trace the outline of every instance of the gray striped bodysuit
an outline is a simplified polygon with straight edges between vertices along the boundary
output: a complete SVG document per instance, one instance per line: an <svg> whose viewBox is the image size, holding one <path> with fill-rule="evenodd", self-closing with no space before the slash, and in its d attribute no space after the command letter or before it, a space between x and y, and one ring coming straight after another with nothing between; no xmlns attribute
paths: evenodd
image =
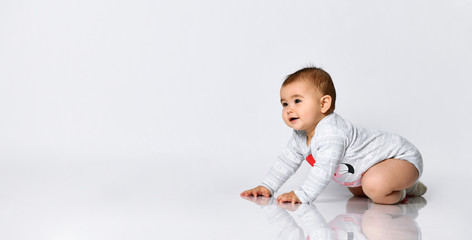
<svg viewBox="0 0 472 240"><path fill-rule="evenodd" d="M261 185L267 187L273 195L300 166L304 160L308 161L312 167L307 179L294 192L303 204L314 201L329 182L331 178L335 181L347 187L354 187L361 186L362 175L371 167L381 161L392 158L405 160L416 166L421 177L423 166L421 153L407 140L395 134L358 127L351 124L335 113L331 113L320 121L316 127L314 135L309 146L306 145L307 137L304 131L294 130L293 135L287 146L263 180Z"/></svg>

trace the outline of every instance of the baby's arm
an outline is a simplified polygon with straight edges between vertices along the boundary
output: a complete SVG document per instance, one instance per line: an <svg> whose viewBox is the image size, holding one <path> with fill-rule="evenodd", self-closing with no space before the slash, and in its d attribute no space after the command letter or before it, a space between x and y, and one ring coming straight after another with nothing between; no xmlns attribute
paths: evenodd
<svg viewBox="0 0 472 240"><path fill-rule="evenodd" d="M293 191L302 203L309 203L315 200L324 189L325 189L334 173L336 168L344 156L347 143L347 139L342 132L336 129L321 129L315 136L312 142L316 142L316 145L312 145L311 150L316 162L308 174L307 178L299 188Z"/></svg>
<svg viewBox="0 0 472 240"><path fill-rule="evenodd" d="M241 193L241 196L264 196L268 197L274 194L285 182L300 166L303 160L303 156L299 152L297 140L297 133L294 131L293 135L287 146L272 167L266 176L263 180L260 186L248 190Z"/></svg>
<svg viewBox="0 0 472 240"><path fill-rule="evenodd" d="M267 188L271 192L272 196L298 169L302 163L304 159L299 148L298 138L300 138L295 130L290 141L287 146L274 164L271 168L266 176L262 181L261 185Z"/></svg>

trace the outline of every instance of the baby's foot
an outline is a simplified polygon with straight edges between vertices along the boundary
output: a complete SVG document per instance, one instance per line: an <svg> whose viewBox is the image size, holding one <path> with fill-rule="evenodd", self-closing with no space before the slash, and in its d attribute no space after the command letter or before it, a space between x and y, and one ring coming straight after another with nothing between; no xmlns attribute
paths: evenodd
<svg viewBox="0 0 472 240"><path fill-rule="evenodd" d="M419 215L419 210L423 208L427 205L427 200L422 197L411 197L407 199L407 203L403 205L401 205L405 207L405 215L414 219Z"/></svg>
<svg viewBox="0 0 472 240"><path fill-rule="evenodd" d="M422 182L418 181L413 185L413 186L407 189L406 190L406 195L411 196L421 196L425 194L427 190L427 188Z"/></svg>

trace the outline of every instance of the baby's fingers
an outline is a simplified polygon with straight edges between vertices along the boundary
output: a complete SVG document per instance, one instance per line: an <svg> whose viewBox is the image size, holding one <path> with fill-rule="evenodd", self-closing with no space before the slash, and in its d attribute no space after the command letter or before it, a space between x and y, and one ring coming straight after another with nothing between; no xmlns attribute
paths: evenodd
<svg viewBox="0 0 472 240"><path fill-rule="evenodd" d="M281 196L277 197L277 201L278 203L282 203L286 202L286 198L287 199L284 195L279 195Z"/></svg>
<svg viewBox="0 0 472 240"><path fill-rule="evenodd" d="M266 193L258 189L259 190L255 190L253 191L253 195L254 197L261 196L268 197L270 196Z"/></svg>
<svg viewBox="0 0 472 240"><path fill-rule="evenodd" d="M268 198L271 195L269 191L260 187L258 187L253 189L247 190L245 191L240 194L242 196L252 196L254 197L263 196Z"/></svg>
<svg viewBox="0 0 472 240"><path fill-rule="evenodd" d="M241 196L252 196L257 197L257 193L258 195L257 191L250 189L252 190L243 191L245 192L241 193Z"/></svg>
<svg viewBox="0 0 472 240"><path fill-rule="evenodd" d="M301 202L297 199L298 198L292 196L288 194L284 194L282 195L277 198L277 202L280 203L284 203L289 202L293 203L293 204Z"/></svg>
<svg viewBox="0 0 472 240"><path fill-rule="evenodd" d="M283 203L290 202L290 200L288 198L284 197L279 197L277 201L279 203Z"/></svg>
<svg viewBox="0 0 472 240"><path fill-rule="evenodd" d="M243 192L239 195L244 196L249 196L253 193L252 192L251 190L248 190Z"/></svg>

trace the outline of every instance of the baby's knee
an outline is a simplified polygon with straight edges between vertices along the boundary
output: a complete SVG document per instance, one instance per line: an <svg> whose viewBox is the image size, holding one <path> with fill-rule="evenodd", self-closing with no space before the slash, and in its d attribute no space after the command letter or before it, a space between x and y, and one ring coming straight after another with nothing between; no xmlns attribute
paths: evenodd
<svg viewBox="0 0 472 240"><path fill-rule="evenodd" d="M387 195L393 192L393 190L389 184L385 181L385 179L379 176L370 176L370 177L362 179L362 187L363 191L369 198L373 199L386 196Z"/></svg>

